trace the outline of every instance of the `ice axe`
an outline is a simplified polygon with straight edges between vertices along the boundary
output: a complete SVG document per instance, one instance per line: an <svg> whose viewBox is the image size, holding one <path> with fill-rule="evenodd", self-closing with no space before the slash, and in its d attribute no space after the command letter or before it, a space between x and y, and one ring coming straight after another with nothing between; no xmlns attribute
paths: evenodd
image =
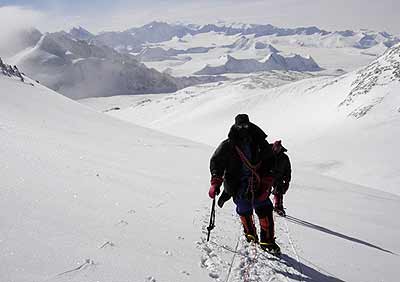
<svg viewBox="0 0 400 282"><path fill-rule="evenodd" d="M209 226L207 228L208 232L207 237L207 243L209 240L212 229L213 230L215 226L215 202L216 204L215 196L212 203L211 212L209 223Z"/></svg>

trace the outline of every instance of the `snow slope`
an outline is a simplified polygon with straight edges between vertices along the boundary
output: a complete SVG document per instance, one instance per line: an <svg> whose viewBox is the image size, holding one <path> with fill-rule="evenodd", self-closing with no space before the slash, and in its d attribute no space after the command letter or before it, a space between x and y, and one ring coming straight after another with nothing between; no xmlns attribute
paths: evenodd
<svg viewBox="0 0 400 282"><path fill-rule="evenodd" d="M288 215L286 219L275 217L277 242L282 246L283 255L280 260L266 256L259 250L256 250L243 241L239 227L228 214L227 206L217 212L217 226L211 244L201 246L205 257L205 265L217 277L216 281L309 281L317 282L397 281L400 274L399 265L399 244L395 234L399 234L400 226L396 218L387 215L400 210L399 196L315 175L306 173L299 168L295 173L295 181L286 197L286 204ZM229 271L231 262L233 265L231 274Z"/></svg>
<svg viewBox="0 0 400 282"><path fill-rule="evenodd" d="M207 197L208 179L208 160L213 148L123 122L93 111L27 79L24 84L20 80L0 75L0 153L2 157L0 164L1 193L0 202L0 259L0 281L58 281L97 281L114 282L137 281L369 281L397 281L400 247L399 241L400 227L396 218L384 214L397 214L400 210L400 197L306 172L296 168L292 187L287 199L289 219L276 218L277 239L284 253L281 259L273 258L246 244L240 239L241 229L231 203L217 210L216 228L212 234L210 243L204 243L210 203ZM190 115L182 112L190 120Z"/></svg>
<svg viewBox="0 0 400 282"><path fill-rule="evenodd" d="M109 113L122 119L209 144L214 145L223 138L236 113L245 112L250 113L250 118L267 130L272 139L283 139L290 149L297 164L344 180L399 194L400 176L398 169L400 165L396 152L400 135L399 95L400 87L400 45L396 45L379 58L366 67L354 72L338 77L319 77L287 84L280 87L266 84L262 74L258 79L246 78L241 80L185 89L174 94L156 99L143 98L145 102L132 105L122 103L118 105L122 110Z"/></svg>
<svg viewBox="0 0 400 282"><path fill-rule="evenodd" d="M197 281L207 281L208 274L198 267L199 253L194 242L201 237L202 217L208 204L204 189L208 182L207 161L212 149L189 141L169 136L116 120L95 112L52 91L31 81L35 86L0 75L0 153L2 160L0 167L1 188L0 207L1 220L0 241L1 256L0 281L145 281L147 277L153 276L160 280L176 281L187 279L187 275ZM188 160L191 160L190 170L186 169Z"/></svg>

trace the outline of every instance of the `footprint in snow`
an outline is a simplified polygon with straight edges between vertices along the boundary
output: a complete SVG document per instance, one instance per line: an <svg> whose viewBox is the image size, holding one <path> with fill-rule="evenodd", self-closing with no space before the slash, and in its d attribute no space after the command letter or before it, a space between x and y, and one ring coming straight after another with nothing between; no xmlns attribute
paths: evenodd
<svg viewBox="0 0 400 282"><path fill-rule="evenodd" d="M182 270L181 273L187 275L185 276L190 276L191 274L185 270Z"/></svg>
<svg viewBox="0 0 400 282"><path fill-rule="evenodd" d="M211 272L210 271L209 276L214 279L218 279L219 278L219 274L215 272Z"/></svg>
<svg viewBox="0 0 400 282"><path fill-rule="evenodd" d="M128 222L124 220L121 220L115 225L120 226L127 226L129 223Z"/></svg>

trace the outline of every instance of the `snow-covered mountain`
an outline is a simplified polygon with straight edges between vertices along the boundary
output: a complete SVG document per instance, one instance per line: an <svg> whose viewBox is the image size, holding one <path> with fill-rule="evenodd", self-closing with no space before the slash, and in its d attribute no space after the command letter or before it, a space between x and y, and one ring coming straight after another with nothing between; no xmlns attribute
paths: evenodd
<svg viewBox="0 0 400 282"><path fill-rule="evenodd" d="M90 42L97 44L102 44L122 52L139 52L145 43L154 43L167 41L175 37L181 37L187 34L193 33L192 29L179 25L174 25L162 22L155 21L141 27L133 28L120 32L103 32L91 39Z"/></svg>
<svg viewBox="0 0 400 282"><path fill-rule="evenodd" d="M124 52L128 53L133 52L140 52L143 48L142 44L145 43L135 37L129 32L103 32L90 39L89 43L102 46L107 46L120 52Z"/></svg>
<svg viewBox="0 0 400 282"><path fill-rule="evenodd" d="M379 32L364 30L358 31L338 31L325 34L315 34L307 36L299 34L300 35L278 37L273 40L274 45L280 42L284 42L294 44L298 46L320 48L345 48L368 49L382 44L386 48L391 47L400 42L399 38L384 32Z"/></svg>
<svg viewBox="0 0 400 282"><path fill-rule="evenodd" d="M123 94L173 92L179 89L176 80L169 75L160 73L153 69L149 69L144 65L136 61L132 56L121 54L110 48L89 44L85 41L72 39L69 34L62 32L44 34L35 45L24 50L13 57L13 62L17 64L28 74L47 86L71 98L77 98Z"/></svg>
<svg viewBox="0 0 400 282"><path fill-rule="evenodd" d="M227 54L225 61L223 65L213 66L208 65L196 73L200 75L215 75L229 73L252 73L256 72L277 70L306 72L307 71L320 71L321 69L315 61L311 57L305 58L299 55L287 56L285 57L279 54L272 53L262 61L258 61L254 59L237 59Z"/></svg>
<svg viewBox="0 0 400 282"><path fill-rule="evenodd" d="M141 63L137 59L145 61L164 60L164 59L182 61L191 60L191 57L176 57L180 55L206 53L213 48L201 47L189 48L185 50L172 49L166 50L159 48L145 48L138 54L125 54L103 45L99 45L75 38L79 37L90 36L85 29L74 29L69 33L61 32L41 34L37 42L14 55L9 61L20 66L22 71L54 90L68 97L75 99L87 97L93 97L132 94L157 93L175 92L179 89L192 85L225 80L226 78L218 76L196 77L184 75L180 77L173 77L166 72L160 72Z"/></svg>
<svg viewBox="0 0 400 282"><path fill-rule="evenodd" d="M177 60L176 55L177 57L178 53L176 49L170 49L166 50L160 47L156 47L154 48L144 48L137 56L140 60L141 61L154 61L173 60Z"/></svg>
<svg viewBox="0 0 400 282"><path fill-rule="evenodd" d="M91 33L87 30L80 26L79 27L75 27L70 30L69 33L73 38L80 40L84 40L88 41L94 37L94 34Z"/></svg>
<svg viewBox="0 0 400 282"><path fill-rule="evenodd" d="M351 109L349 115L357 118L361 118L368 114L375 107L382 103L390 106L391 102L387 102L388 99L394 99L388 96L395 95L400 81L400 43L390 49L382 56L366 67L358 71L356 75L356 79L352 82L350 92L346 98L338 105L341 107L347 109ZM391 108L391 110L383 113L392 117L396 118L400 112L400 108L398 108L396 114L396 103Z"/></svg>
<svg viewBox="0 0 400 282"><path fill-rule="evenodd" d="M285 218L276 217L276 236L284 254L278 259L262 252L246 243L242 235L242 229L231 202L216 211L216 225L209 243L205 241L210 202L207 195L209 181L208 162L213 148L117 120L104 114L95 112L27 78L22 82L19 78L0 75L0 153L3 160L0 164L1 191L0 210L2 227L0 233L0 281L38 281L57 282L78 281L82 282L97 281L111 282L120 281L281 281L396 281L399 276L400 228L397 218L392 216L400 212L400 198L395 195L322 176L314 172L305 172L301 166L294 166L293 180L286 203L290 217ZM204 93L184 92L159 101L164 105L168 99L173 107L194 105L196 110L188 113L189 108L181 108L180 119L189 123L207 107L210 115L198 123L191 123L194 139L206 134L210 139L217 129L216 139L223 136L227 128L218 124L218 118L229 117L223 124L232 124L232 101L239 98L237 106L254 99L256 90L247 89L248 98L234 93L207 93L209 89L203 87ZM302 100L319 93L325 100L328 96L317 92L299 93ZM258 95L257 102L264 108L267 97ZM268 133L273 134L270 120L263 124ZM292 159L298 159L298 151L289 146ZM221 101L227 110L219 115L211 115L215 110L221 111ZM364 162L364 169L375 169L373 162ZM177 126L176 115L164 117ZM234 90L245 86L237 84L225 90ZM296 95L292 92L289 98L297 103ZM211 102L201 106L206 96ZM253 111L252 120L260 121ZM213 124L203 131L209 121ZM295 83L300 87L304 81Z"/></svg>
<svg viewBox="0 0 400 282"><path fill-rule="evenodd" d="M241 37L231 44L223 46L221 47L233 49L232 50L232 52L236 50L247 50L251 48L256 49L265 49L269 51L271 53L278 53L279 51L270 44L262 43L264 42L255 41L254 38L250 38L245 36L241 36Z"/></svg>
<svg viewBox="0 0 400 282"><path fill-rule="evenodd" d="M167 50L161 47L145 47L143 50L134 56L140 61L147 62L152 61L175 60L191 60L191 57L177 57L178 55L187 54L197 54L206 53L214 48L211 47L195 47L189 48L185 50L180 50L172 48L167 49Z"/></svg>
<svg viewBox="0 0 400 282"><path fill-rule="evenodd" d="M281 28L268 24L265 25L261 24L244 24L220 22L216 24L209 24L198 27L198 32L208 32L212 31L219 32L223 32L227 34L227 35L242 34L244 35L253 34L258 37L261 36L271 35L284 36L300 34L312 35L313 34L327 34L328 32L320 29L314 26L310 27L290 28Z"/></svg>
<svg viewBox="0 0 400 282"><path fill-rule="evenodd" d="M170 40L175 37L180 38L184 37L186 35L194 35L203 33L216 32L223 33L227 35L232 35L239 34L248 35L253 34L258 37L260 36L271 35L283 36L301 34L310 35L318 33L319 34L327 34L327 32L314 27L290 29L278 28L271 25L244 24L240 25L224 24L210 24L204 25L182 24L173 24L155 21L137 28L132 28L122 32L104 32L94 39L98 42L105 44L110 47L115 48L125 46L125 50L129 50L129 46L137 46L138 44L149 43L156 43ZM113 40L108 39L113 38Z"/></svg>
<svg viewBox="0 0 400 282"><path fill-rule="evenodd" d="M107 45L121 52L126 52L136 55L144 51L144 56L136 57L148 66L162 72L166 70L174 76L192 75L204 68L206 65L215 66L220 57L230 55L237 59L250 59L261 61L274 52L284 56L293 54L305 57L312 56L325 73L335 75L354 70L364 66L383 53L389 47L400 41L396 36L383 32L378 32L366 30L352 31L348 30L342 31L328 32L314 27L287 29L274 27L270 25L233 24L223 23L204 25L156 23L137 28L137 32L104 33L100 35L110 37ZM184 52L194 48L201 49L207 48L204 52L196 54ZM150 29L153 37L151 40L142 38ZM162 30L169 30L164 34Z"/></svg>
<svg viewBox="0 0 400 282"><path fill-rule="evenodd" d="M211 76L222 74L236 74L235 78L255 72L276 70L311 71L319 71L323 69L325 73L335 75L350 71L368 63L397 41L396 37L384 32L358 31L327 32L314 27L308 28L284 29L266 25L236 24L219 23L215 25L170 24L159 22L154 22L140 27L121 32L107 32L95 35L81 27L72 29L69 33L65 32L52 33L43 35L38 30L32 30L23 35L23 49L16 49L10 63L19 65L22 71L35 78L45 85L69 97L76 98L130 94L173 92L184 87L198 83L204 83L223 80L223 78ZM208 78L195 78L196 74L209 75Z"/></svg>
<svg viewBox="0 0 400 282"><path fill-rule="evenodd" d="M93 42L104 44L112 48L116 48L122 51L129 52L133 50L138 51L142 49L142 45L148 43L157 43L172 40L174 37L181 38L188 35L194 35L206 33L222 33L228 36L236 35L261 37L270 36L281 38L293 37L304 38L304 40L299 40L297 44L320 45L333 47L352 47L366 49L382 43L388 48L400 42L399 38L386 32L378 32L366 30L352 31L350 30L329 32L315 27L285 28L276 27L269 24L244 24L220 22L216 24L194 25L195 24L171 23L159 22L155 21L140 27L130 29L120 32L104 32L90 39Z"/></svg>
<svg viewBox="0 0 400 282"><path fill-rule="evenodd" d="M386 32L378 32L366 30L352 31L348 30L344 31L336 31L330 32L320 29L317 27L283 28L276 27L272 25L248 24L238 24L221 23L217 24L211 24L202 26L198 26L192 34L207 32L222 32L228 35L233 35L237 34L246 35L253 35L256 37L270 36L281 37L286 37L290 36L294 37L299 36L303 36L311 38L321 37L322 39L335 37L339 41L341 40L349 42L346 47L369 48L382 43L389 47L390 47L400 42L400 38L397 37ZM345 47L343 46L337 45L336 47Z"/></svg>
<svg viewBox="0 0 400 282"><path fill-rule="evenodd" d="M348 181L374 187L399 194L400 177L397 172L400 165L396 152L400 135L399 95L400 89L399 67L400 59L400 45L396 45L366 67L338 77L316 77L293 82L298 79L293 77L278 83L274 83L280 76L270 78L264 74L254 75L235 81L185 89L175 94L157 98L141 97L147 102L132 105L119 98L103 100L105 109L111 105L121 107L120 111L109 112L112 116L184 137L214 145L224 137L232 116L243 111L250 114L251 119L265 128L273 139L283 139L291 150L297 161L299 167L307 168ZM100 106L101 99L92 102Z"/></svg>
<svg viewBox="0 0 400 282"><path fill-rule="evenodd" d="M137 28L132 28L127 30L132 36L143 42L155 43L160 42L167 41L175 37L180 38L187 34L190 34L194 31L190 28L185 26L179 25L170 24L163 22L154 21L150 23Z"/></svg>

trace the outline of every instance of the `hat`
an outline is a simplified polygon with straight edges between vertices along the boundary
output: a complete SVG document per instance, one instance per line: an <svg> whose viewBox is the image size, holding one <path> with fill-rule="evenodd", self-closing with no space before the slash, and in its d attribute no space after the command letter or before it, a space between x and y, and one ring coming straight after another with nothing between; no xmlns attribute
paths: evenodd
<svg viewBox="0 0 400 282"><path fill-rule="evenodd" d="M249 124L250 123L249 118L247 114L238 114L235 118L235 126L246 124Z"/></svg>

